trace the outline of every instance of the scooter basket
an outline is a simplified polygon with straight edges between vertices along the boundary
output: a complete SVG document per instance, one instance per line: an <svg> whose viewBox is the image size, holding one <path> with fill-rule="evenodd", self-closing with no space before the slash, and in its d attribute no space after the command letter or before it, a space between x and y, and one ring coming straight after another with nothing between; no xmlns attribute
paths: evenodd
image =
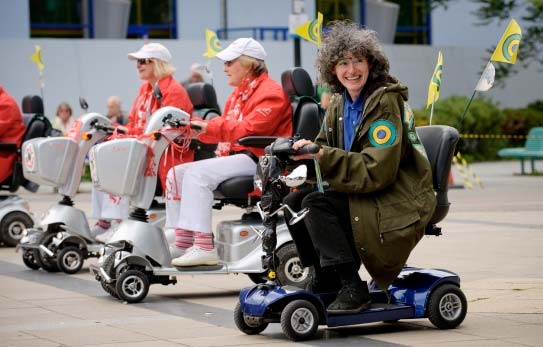
<svg viewBox="0 0 543 347"><path fill-rule="evenodd" d="M144 142L131 138L114 140L96 145L90 150L90 163L91 175L94 186L99 190L118 196L132 196L136 194L140 185L144 178L144 171L146 167L147 159L147 146Z"/></svg>
<svg viewBox="0 0 543 347"><path fill-rule="evenodd" d="M77 155L78 149L78 144L72 139L65 137L52 137L48 138L36 138L24 142L22 147L23 159L23 171L24 177L30 181L43 185L56 187L64 185L67 181L69 174Z"/></svg>

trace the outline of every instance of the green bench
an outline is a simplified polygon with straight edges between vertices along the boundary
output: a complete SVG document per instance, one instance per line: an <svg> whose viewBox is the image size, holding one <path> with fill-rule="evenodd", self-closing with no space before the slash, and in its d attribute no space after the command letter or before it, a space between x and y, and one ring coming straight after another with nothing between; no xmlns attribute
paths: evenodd
<svg viewBox="0 0 543 347"><path fill-rule="evenodd" d="M535 166L534 162L538 159L543 160L543 127L535 127L530 130L526 141L524 147L510 148L504 148L498 151L498 156L503 157L507 157L519 159L521 163L521 174L525 175L525 168L524 163L525 159L529 159L531 163L531 167L532 173L535 173Z"/></svg>

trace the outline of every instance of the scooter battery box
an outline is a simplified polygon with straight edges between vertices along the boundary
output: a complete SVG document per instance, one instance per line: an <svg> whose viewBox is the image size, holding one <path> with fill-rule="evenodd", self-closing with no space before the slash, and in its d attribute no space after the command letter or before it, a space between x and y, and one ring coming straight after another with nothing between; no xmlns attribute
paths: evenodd
<svg viewBox="0 0 543 347"><path fill-rule="evenodd" d="M51 137L47 138L36 138L24 142L22 147L23 165L23 173L26 179L41 185L52 186L56 187L64 185L69 177L70 170L74 164L78 150L78 144L72 139L65 137Z"/></svg>
<svg viewBox="0 0 543 347"><path fill-rule="evenodd" d="M132 196L136 194L140 185L142 184L147 161L147 145L143 142L133 138L128 139L119 139L106 142L93 146L89 154L91 175L94 186L99 190L118 196Z"/></svg>

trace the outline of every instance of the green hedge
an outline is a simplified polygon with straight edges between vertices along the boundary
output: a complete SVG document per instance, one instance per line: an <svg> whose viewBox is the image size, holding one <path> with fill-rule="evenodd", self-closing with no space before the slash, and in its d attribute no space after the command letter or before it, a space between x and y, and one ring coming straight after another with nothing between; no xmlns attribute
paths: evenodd
<svg viewBox="0 0 543 347"><path fill-rule="evenodd" d="M478 97L473 100L461 126L461 116L469 100L467 97L454 96L440 100L434 105L433 125L448 125L457 128L461 134L492 134L497 135L502 134L502 130L501 125L504 121L505 117L504 111L499 108L496 103L486 99ZM508 146L509 140L497 138L491 139L472 139L462 138L460 142L460 151L465 158L470 161L492 160L497 159L497 151L501 148ZM417 125L425 125L429 124L430 109L423 108L415 111Z"/></svg>

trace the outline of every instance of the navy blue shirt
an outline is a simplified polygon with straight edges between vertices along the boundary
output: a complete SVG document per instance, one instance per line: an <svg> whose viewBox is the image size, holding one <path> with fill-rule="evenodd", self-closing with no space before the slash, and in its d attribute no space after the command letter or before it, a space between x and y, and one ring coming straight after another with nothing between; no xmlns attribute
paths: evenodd
<svg viewBox="0 0 543 347"><path fill-rule="evenodd" d="M347 91L344 91L344 110L343 114L344 134L344 148L346 151L350 151L351 146L361 121L362 111L364 104L364 100L361 92L353 104L350 97Z"/></svg>

